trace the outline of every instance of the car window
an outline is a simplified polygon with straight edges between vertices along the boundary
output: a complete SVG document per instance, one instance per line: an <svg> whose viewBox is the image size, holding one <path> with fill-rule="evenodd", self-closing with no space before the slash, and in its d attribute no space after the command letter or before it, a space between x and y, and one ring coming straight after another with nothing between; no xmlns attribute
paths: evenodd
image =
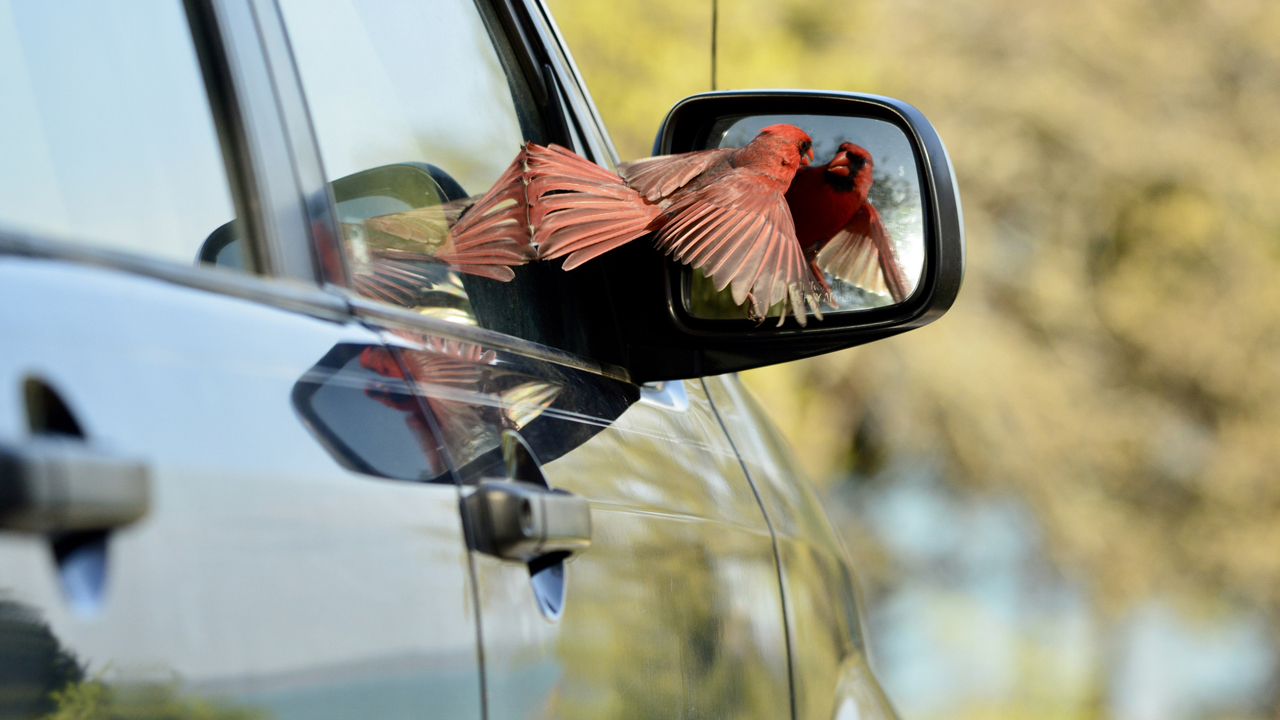
<svg viewBox="0 0 1280 720"><path fill-rule="evenodd" d="M541 114L498 21L484 2L445 0L430 3L405 0L282 0L280 5L300 74L355 278L353 289L369 298L446 320L473 325L564 348L575 348L582 323L571 321L573 302L565 298L564 272L537 262L512 267L512 274L500 279L443 262L451 228L479 196L486 192L511 164L524 141L548 142Z"/></svg>
<svg viewBox="0 0 1280 720"><path fill-rule="evenodd" d="M53 238L186 264L195 264L202 247L216 255L220 239L231 240L235 212L221 149L181 0L150 0L126 3L73 2L45 3L0 1L0 158L0 230ZM244 257L222 257L220 264L244 268L251 263ZM243 244L237 244L225 252L238 254Z"/></svg>
<svg viewBox="0 0 1280 720"><path fill-rule="evenodd" d="M303 82L327 172L332 180L384 165L408 162L430 163L445 171L470 194L480 194L496 179L518 151L523 136L508 80L481 16L472 0L444 0L430 3L387 0L283 0L281 6Z"/></svg>

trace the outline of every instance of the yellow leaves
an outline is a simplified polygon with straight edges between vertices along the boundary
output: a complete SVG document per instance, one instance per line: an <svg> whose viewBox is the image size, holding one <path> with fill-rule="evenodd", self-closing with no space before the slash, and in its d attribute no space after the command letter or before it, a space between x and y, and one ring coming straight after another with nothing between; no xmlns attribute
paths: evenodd
<svg viewBox="0 0 1280 720"><path fill-rule="evenodd" d="M591 0L553 0L549 5L600 110L624 160L648 156L658 127L670 106L683 97L710 89L710 4L674 1L602 3Z"/></svg>
<svg viewBox="0 0 1280 720"><path fill-rule="evenodd" d="M1264 415L1274 413L1274 401L1280 393L1280 371L1276 370L1274 338L1280 338L1280 267L1271 248L1273 241L1264 230L1225 209L1222 199L1175 187L1138 201L1122 212L1117 232L1118 257L1099 283L1098 306L1110 330L1143 353L1140 369L1196 386L1233 411L1250 407Z"/></svg>
<svg viewBox="0 0 1280 720"><path fill-rule="evenodd" d="M551 0L550 5L624 161L648 156L660 124L668 109L684 96L710 90L711 5L707 0L601 3L584 0ZM736 0L720 3L719 89L754 87L792 87L870 90L858 32L863 5L832 0L798 0L787 4L763 0Z"/></svg>

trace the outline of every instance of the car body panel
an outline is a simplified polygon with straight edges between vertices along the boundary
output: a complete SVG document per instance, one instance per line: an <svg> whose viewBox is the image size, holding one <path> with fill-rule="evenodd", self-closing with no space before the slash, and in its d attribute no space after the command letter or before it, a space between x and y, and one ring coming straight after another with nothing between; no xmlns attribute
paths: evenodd
<svg viewBox="0 0 1280 720"><path fill-rule="evenodd" d="M389 481L355 473L337 463L305 424L290 400L296 383L338 343L378 345L378 335L356 324L330 322L144 277L46 260L0 257L0 296L5 307L27 309L0 315L0 438L19 446L28 435L21 391L25 379L37 378L63 398L93 448L146 462L151 474L151 506L142 521L111 533L96 571L106 575L101 594L77 584L73 568L55 563L47 538L0 534L4 599L39 615L65 651L83 666L82 680L98 678L117 686L163 686L226 704L269 709L275 717L397 717L427 701L457 717L480 717L476 622L455 485Z"/></svg>
<svg viewBox="0 0 1280 720"><path fill-rule="evenodd" d="M480 479L503 475L500 443L503 432L517 432L532 450L548 485L589 499L592 513L592 545L563 563L563 599L548 613L535 567L474 551L489 718L650 717L679 706L697 717L775 718L790 715L790 682L782 608L772 538L759 503L700 383L638 393L630 383L497 349L459 343L440 336L405 337L401 352L460 472L465 492ZM458 362L469 360L469 374Z"/></svg>
<svg viewBox="0 0 1280 720"><path fill-rule="evenodd" d="M797 720L823 720L856 711L855 717L895 717L869 666L857 587L843 548L814 491L789 446L735 374L703 378L703 382L760 496L777 538L779 564L786 606Z"/></svg>

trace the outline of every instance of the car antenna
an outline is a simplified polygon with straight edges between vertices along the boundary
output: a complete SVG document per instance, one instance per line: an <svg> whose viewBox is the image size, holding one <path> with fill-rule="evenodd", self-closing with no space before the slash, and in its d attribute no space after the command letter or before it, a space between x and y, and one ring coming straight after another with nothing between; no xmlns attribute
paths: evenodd
<svg viewBox="0 0 1280 720"><path fill-rule="evenodd" d="M711 91L717 90L717 65L716 61L717 51L718 2L718 0L711 0L711 44L710 48L711 74Z"/></svg>

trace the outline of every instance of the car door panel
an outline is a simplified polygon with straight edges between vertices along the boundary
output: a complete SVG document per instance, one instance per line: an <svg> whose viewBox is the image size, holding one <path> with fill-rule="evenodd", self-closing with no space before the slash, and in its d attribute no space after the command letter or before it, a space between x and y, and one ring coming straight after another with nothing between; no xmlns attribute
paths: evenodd
<svg viewBox="0 0 1280 720"><path fill-rule="evenodd" d="M787 444L735 374L704 378L702 382L759 492L777 537L779 563L785 600L794 678L796 719L819 720L843 716L883 718L896 717L869 665L856 584L842 546L818 498Z"/></svg>
<svg viewBox="0 0 1280 720"><path fill-rule="evenodd" d="M781 600L772 539L762 510L700 384L687 382L667 391L674 401L646 398L630 383L493 347L462 349L437 336L406 333L399 349L452 454L467 494L479 480L506 475L501 446L503 432L516 432L530 445L548 485L589 499L592 513L592 546L564 561L562 613L546 613L537 575L543 568L474 551L489 718L664 717L680 711L695 717L778 718L790 714L789 680ZM473 358L472 372L463 383L451 383L441 371L441 356ZM555 390L538 394L540 406L522 408L516 396L502 389L541 383ZM479 421L485 440L452 432L449 425L467 407L473 411L466 422Z"/></svg>
<svg viewBox="0 0 1280 720"><path fill-rule="evenodd" d="M661 717L683 707L711 717L776 717L787 712L787 672L776 569L768 530L745 482L735 457L713 438L717 430L699 408L671 418L666 411L638 402L611 426L571 452L543 466L549 484L592 499L593 547L567 563L565 609L558 628L549 625L529 596L527 568L477 555L477 580L484 622L487 678L494 693L501 692L510 712L491 717L522 717L520 710L553 701L554 717ZM556 683L545 699L528 692L530 672L558 660Z"/></svg>
<svg viewBox="0 0 1280 720"><path fill-rule="evenodd" d="M322 319L145 277L51 260L1 257L0 300L11 310L0 317L0 442L19 447L32 435L24 412L23 382L36 378L62 398L92 448L145 461L151 476L150 508L140 521L109 534L97 563L106 582L98 596L68 594L68 570L57 562L46 537L0 532L0 593L26 625L50 633L83 696L94 683L109 689L116 713L145 715L163 703L208 703L228 711L265 712L275 718L423 717L480 718L479 669L469 567L455 485L386 479L351 472L306 424L293 399L296 388L337 345L379 346L379 336L356 323ZM358 377L350 394L395 414Z"/></svg>

